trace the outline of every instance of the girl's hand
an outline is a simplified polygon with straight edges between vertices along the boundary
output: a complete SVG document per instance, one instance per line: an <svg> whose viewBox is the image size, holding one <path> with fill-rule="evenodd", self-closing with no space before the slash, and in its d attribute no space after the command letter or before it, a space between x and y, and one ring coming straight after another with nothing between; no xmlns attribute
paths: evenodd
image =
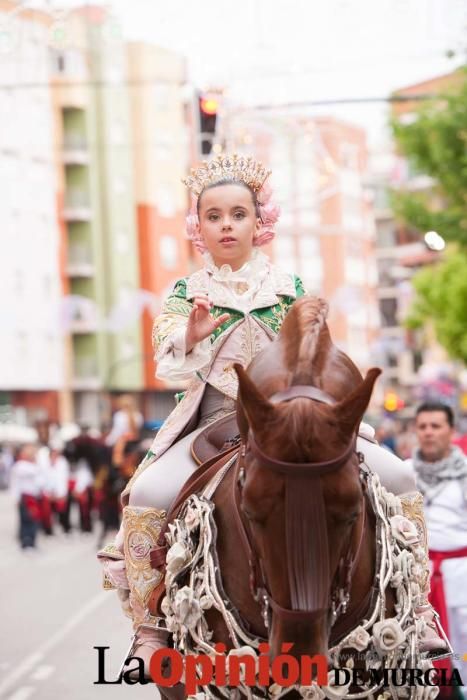
<svg viewBox="0 0 467 700"><path fill-rule="evenodd" d="M188 321L185 339L186 345L186 352L188 353L193 349L194 345L209 337L220 325L230 318L230 314L226 313L217 318L213 317L210 312L213 305L209 300L206 294L200 294L193 298L193 308L190 313Z"/></svg>

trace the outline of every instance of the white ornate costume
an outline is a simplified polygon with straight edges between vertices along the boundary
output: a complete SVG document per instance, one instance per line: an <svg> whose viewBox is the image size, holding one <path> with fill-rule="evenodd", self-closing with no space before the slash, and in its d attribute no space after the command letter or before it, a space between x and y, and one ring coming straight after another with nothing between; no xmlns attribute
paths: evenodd
<svg viewBox="0 0 467 700"><path fill-rule="evenodd" d="M172 382L189 380L188 387L158 433L147 456L125 489L123 496L126 500L136 479L170 447L190 422L194 423L208 384L225 397L224 412L221 407L211 420L233 410L238 388L238 380L232 365L235 361L247 366L255 355L274 339L290 306L304 291L300 280L274 266L264 254L255 249L251 259L235 273L228 264L218 268L206 253L207 265L187 278L178 281L154 324L153 339L158 377ZM188 355L185 351L185 336L187 323L194 296L200 293L207 294L213 303L212 315L218 317L227 311L231 316L211 337L196 345Z"/></svg>
<svg viewBox="0 0 467 700"><path fill-rule="evenodd" d="M155 546L166 511L186 479L195 467L189 449L195 430L233 410L237 396L238 382L233 366L235 361L245 366L276 337L291 306L297 298L305 293L300 279L282 271L254 247L251 257L239 270L233 271L229 264L217 268L210 255L204 252L206 263L202 269L178 281L154 324L153 339L158 377L176 382L189 380L187 389L157 435L148 453L122 494L124 507L122 527L116 542L98 553L104 561L105 586L117 588L137 631L137 643L148 648L156 642L156 620L149 614L148 603L151 592L160 580L161 574L151 566L149 554ZM253 240L253 245L261 245L272 238L277 213L262 188L269 173L262 166L242 157L221 156L198 169L187 183L198 196L205 186L219 182L244 182L256 196L263 232ZM377 469L383 483L398 494L415 489L413 474L393 455L367 440L359 438L358 449L364 452L368 463ZM211 315L218 319L228 312L229 316L210 336L186 353L185 337L194 297L205 294L212 303ZM203 249L198 229L195 225L192 239L197 247Z"/></svg>

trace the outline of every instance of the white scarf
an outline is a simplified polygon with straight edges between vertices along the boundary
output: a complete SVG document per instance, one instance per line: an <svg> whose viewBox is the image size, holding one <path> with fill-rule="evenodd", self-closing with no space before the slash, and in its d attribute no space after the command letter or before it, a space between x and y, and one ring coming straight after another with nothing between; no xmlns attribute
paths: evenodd
<svg viewBox="0 0 467 700"><path fill-rule="evenodd" d="M415 450L413 456L413 465L417 475L417 482L421 491L425 497L426 503L429 504L445 484L448 481L457 480L462 482L462 489L466 503L467 501L467 460L462 450L457 446L453 446L448 456L440 460L433 462L428 462L423 459L419 450Z"/></svg>

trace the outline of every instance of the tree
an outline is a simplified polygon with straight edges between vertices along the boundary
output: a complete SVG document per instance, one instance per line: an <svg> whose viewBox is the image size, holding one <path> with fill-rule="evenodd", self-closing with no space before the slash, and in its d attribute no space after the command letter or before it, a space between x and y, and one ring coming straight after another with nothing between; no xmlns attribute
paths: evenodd
<svg viewBox="0 0 467 700"><path fill-rule="evenodd" d="M398 146L416 172L430 177L430 187L418 192L397 191L392 193L392 203L397 218L422 231L435 230L447 241L452 243L441 261L418 272L412 279L416 295L406 323L411 327L419 327L428 321L432 321L439 341L453 358L467 362L467 68L462 68L456 74L455 88L431 101L417 111L416 119L407 124L397 120L392 120L392 128Z"/></svg>
<svg viewBox="0 0 467 700"><path fill-rule="evenodd" d="M432 180L432 186L420 192L393 192L393 204L396 215L422 231L436 230L448 241L453 241L467 247L467 68L458 71L459 81L452 84L457 87L450 92L440 96L418 110L416 119L409 124L395 119L392 122L393 133L399 148L416 172L430 176Z"/></svg>
<svg viewBox="0 0 467 700"><path fill-rule="evenodd" d="M427 320L432 322L438 340L452 358L461 360L467 364L467 251L460 250L456 252L449 251L445 259L436 264L424 268L417 273L412 280L416 295L405 324L410 328L421 328Z"/></svg>

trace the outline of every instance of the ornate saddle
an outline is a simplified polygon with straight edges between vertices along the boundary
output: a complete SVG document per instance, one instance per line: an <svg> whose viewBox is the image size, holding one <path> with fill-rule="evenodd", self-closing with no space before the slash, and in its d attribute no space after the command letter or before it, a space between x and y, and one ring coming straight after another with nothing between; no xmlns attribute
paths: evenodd
<svg viewBox="0 0 467 700"><path fill-rule="evenodd" d="M200 465L224 452L240 445L240 437L236 417L236 412L233 412L207 426L193 441L191 448L191 453L196 462Z"/></svg>

